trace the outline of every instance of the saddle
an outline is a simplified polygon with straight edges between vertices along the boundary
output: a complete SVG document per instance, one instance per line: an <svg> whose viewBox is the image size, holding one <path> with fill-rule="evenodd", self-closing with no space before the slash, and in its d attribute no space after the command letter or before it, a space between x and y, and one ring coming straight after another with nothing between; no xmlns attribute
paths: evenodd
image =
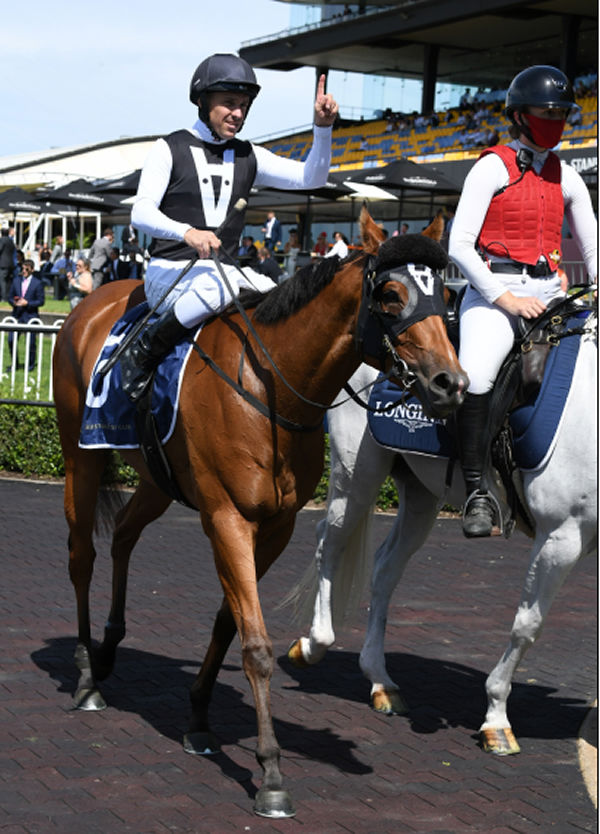
<svg viewBox="0 0 600 834"><path fill-rule="evenodd" d="M503 519L505 535L509 536L519 518L523 524L526 532L533 533L534 523L526 507L521 470L515 460L514 438L510 418L517 408L536 401L541 388L548 358L553 348L557 347L562 339L582 333L584 328L574 323L591 308L578 301L581 293L563 300L557 299L550 303L547 310L535 320L519 319L515 341L497 376L491 399L489 427L491 443L491 463L498 473L506 493L507 512Z"/></svg>

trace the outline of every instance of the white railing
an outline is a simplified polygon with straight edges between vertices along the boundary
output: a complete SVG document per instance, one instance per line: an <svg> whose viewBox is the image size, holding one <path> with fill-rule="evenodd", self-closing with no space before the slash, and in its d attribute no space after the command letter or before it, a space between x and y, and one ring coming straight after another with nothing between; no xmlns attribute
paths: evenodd
<svg viewBox="0 0 600 834"><path fill-rule="evenodd" d="M57 335L63 323L63 318L50 325L44 324L38 317L25 324L19 324L13 316L7 316L0 321L0 403L45 406L54 407L52 356Z"/></svg>

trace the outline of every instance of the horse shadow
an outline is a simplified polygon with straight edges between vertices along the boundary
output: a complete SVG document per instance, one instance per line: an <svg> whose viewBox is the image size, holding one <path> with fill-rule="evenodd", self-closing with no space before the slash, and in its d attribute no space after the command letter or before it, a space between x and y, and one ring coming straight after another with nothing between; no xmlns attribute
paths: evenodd
<svg viewBox="0 0 600 834"><path fill-rule="evenodd" d="M389 675L398 683L409 708L407 719L413 732L420 734L432 734L458 726L473 731L473 737L479 741L478 732L487 708L485 684L488 673L474 667L442 659L430 658L399 652L385 653ZM544 740L576 739L589 707L587 700L565 696L556 688L533 683L521 683L513 681L509 705L512 727L517 737ZM326 658L316 665L301 669L293 666L285 654L278 659L279 666L297 683L294 688L306 693L319 693L368 705L370 697L370 685L360 671L357 653L340 650L329 650Z"/></svg>
<svg viewBox="0 0 600 834"><path fill-rule="evenodd" d="M187 720L190 713L188 693L196 677L198 659L177 658L120 645L113 674L100 684L101 691L110 709L136 715L162 735L180 744L188 729ZM368 774L373 769L358 759L354 752L356 745L327 728L313 729L275 717L273 723L278 741L282 748L300 757L324 762L350 774ZM248 684L246 694L235 686L217 681L212 695L211 729L222 745L235 745L253 751L253 745L246 743L257 736L256 715ZM46 640L44 646L30 654L35 665L57 683L57 692L74 696L79 676L73 660L76 638L61 637ZM241 784L252 799L256 795L252 772L235 762L222 750L209 758L219 766L223 774ZM241 666L224 663L221 671L240 673L240 686L247 682Z"/></svg>

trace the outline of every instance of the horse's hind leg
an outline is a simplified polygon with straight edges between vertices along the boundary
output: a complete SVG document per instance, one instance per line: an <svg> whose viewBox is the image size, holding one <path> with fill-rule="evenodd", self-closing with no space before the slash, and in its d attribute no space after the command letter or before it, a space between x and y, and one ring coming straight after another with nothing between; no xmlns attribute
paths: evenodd
<svg viewBox="0 0 600 834"><path fill-rule="evenodd" d="M117 646L126 635L125 612L128 571L131 552L145 527L165 512L171 502L170 498L160 489L148 481L141 480L134 494L123 508L117 513L111 549L113 568L111 608L105 628L103 642L92 654L93 668L96 680L104 680L113 670Z"/></svg>
<svg viewBox="0 0 600 834"><path fill-rule="evenodd" d="M574 520L569 519L551 535L538 535L532 549L531 558L520 603L512 627L509 643L503 656L486 680L486 688L488 703L485 719L480 728L480 738L484 750L499 755L508 755L521 752L507 716L507 701L510 694L512 678L525 653L539 636L546 616L556 595L585 547L582 543L581 532Z"/></svg>
<svg viewBox="0 0 600 834"><path fill-rule="evenodd" d="M76 708L94 710L103 709L106 705L95 684L91 658L91 634L89 600L89 593L96 554L93 542L93 536L98 490L108 455L105 451L73 450L68 455L63 444L65 460L65 483L64 502L65 514L69 529L69 575L75 591L77 607L78 629L78 641L75 653L75 661L80 673L74 703Z"/></svg>

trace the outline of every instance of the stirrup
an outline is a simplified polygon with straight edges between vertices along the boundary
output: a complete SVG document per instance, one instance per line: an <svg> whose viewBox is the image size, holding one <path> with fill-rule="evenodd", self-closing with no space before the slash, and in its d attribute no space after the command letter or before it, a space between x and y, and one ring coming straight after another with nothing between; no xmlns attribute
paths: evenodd
<svg viewBox="0 0 600 834"><path fill-rule="evenodd" d="M475 490L468 497L463 508L462 524L464 535L469 538L474 537L490 537L495 523L503 535L503 519L500 505L496 497L490 491Z"/></svg>

